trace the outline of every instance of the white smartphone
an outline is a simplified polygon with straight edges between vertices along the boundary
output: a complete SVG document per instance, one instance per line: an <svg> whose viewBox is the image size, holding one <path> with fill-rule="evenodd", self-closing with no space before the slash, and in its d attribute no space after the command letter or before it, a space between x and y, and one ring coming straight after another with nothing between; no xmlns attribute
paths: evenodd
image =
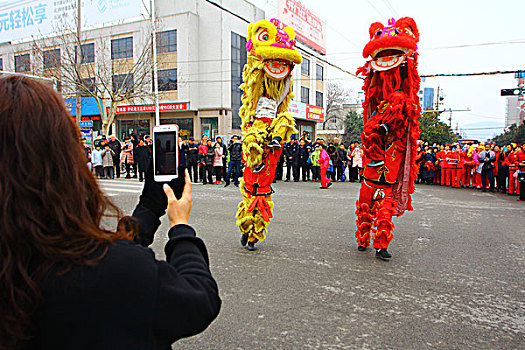
<svg viewBox="0 0 525 350"><path fill-rule="evenodd" d="M178 171L179 161L179 154L178 135L179 127L175 123L174 125L167 125L155 126L153 129L153 166L154 180L157 182L168 182L175 178L179 177Z"/></svg>

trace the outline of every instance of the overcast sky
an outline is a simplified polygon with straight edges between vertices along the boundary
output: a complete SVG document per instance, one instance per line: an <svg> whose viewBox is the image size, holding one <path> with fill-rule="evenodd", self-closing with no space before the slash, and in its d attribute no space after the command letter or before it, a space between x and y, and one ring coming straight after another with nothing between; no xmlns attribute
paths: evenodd
<svg viewBox="0 0 525 350"><path fill-rule="evenodd" d="M399 18L405 16L414 17L420 32L419 50L420 54L419 74L482 72L501 70L525 69L525 0L446 0L434 1L412 0L302 0L303 3L327 22L327 54L326 59L352 72L365 62L361 55L362 49L369 39L368 30L371 23L378 21L386 24L389 17ZM483 122L496 122L503 126L505 118L505 97L500 96L500 89L516 87L517 82L513 75L498 75L496 76L462 77L427 79L426 87L440 87L445 95L444 108L461 109L469 108L471 112L458 112L453 114L453 127L476 127L468 124ZM327 79L340 83L357 91L361 88L362 82L331 68L327 73ZM267 16L275 16L277 12L277 0L248 0L267 11ZM474 133L484 133L488 137L501 132L501 129L476 131L464 130L468 135ZM488 43L503 43L500 45L478 45ZM463 45L473 45L461 48L449 48ZM442 119L448 118L448 112ZM519 41L512 44L508 41Z"/></svg>
<svg viewBox="0 0 525 350"><path fill-rule="evenodd" d="M525 0L501 0L497 1L481 0L448 0L432 1L408 0L300 0L327 22L327 60L353 72L366 61L361 55L364 45L369 41L368 30L371 23L378 21L386 24L388 18L409 16L415 19L420 32L419 53L419 74L482 72L501 70L525 69ZM505 119L505 98L500 96L500 89L517 87L517 82L513 75L500 75L496 76L462 77L427 79L426 86L431 87L441 86L445 95L445 108L460 109L470 109L470 112L458 112L453 114L453 128L458 123L459 127L478 122L498 122L503 126ZM361 83L346 75L330 69L327 78L354 87L356 91L360 89ZM275 15L277 10L277 0L249 0L253 3L265 9L269 15ZM510 41L521 41L517 44L488 45L478 46L485 43L502 43ZM502 130L493 130L475 131L489 136ZM442 48L461 45L477 45L464 48ZM475 132L466 130L467 135Z"/></svg>

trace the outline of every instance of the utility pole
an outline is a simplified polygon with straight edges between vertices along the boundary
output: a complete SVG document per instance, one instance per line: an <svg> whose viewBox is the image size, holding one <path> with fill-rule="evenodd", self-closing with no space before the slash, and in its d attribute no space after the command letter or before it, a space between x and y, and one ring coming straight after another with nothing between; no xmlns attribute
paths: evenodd
<svg viewBox="0 0 525 350"><path fill-rule="evenodd" d="M435 106L435 110L438 111L439 109L440 93L440 88L438 85L437 91L436 102Z"/></svg>
<svg viewBox="0 0 525 350"><path fill-rule="evenodd" d="M153 81L154 89L155 111L155 125L160 125L160 116L158 94L158 83L157 60L156 34L155 13L155 0L150 0L150 9L152 33L152 42L153 64Z"/></svg>
<svg viewBox="0 0 525 350"><path fill-rule="evenodd" d="M75 61L77 73L77 78L78 80L76 88L76 125L79 126L81 119L81 98L80 89L79 85L81 84L80 66L82 61L81 54L81 0L77 0L77 30L76 37L77 35L76 52L76 57Z"/></svg>

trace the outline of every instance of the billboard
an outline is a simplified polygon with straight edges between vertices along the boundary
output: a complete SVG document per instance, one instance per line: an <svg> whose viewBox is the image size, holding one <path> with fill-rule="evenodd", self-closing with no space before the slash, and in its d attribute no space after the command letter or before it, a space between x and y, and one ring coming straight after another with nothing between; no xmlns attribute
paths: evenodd
<svg viewBox="0 0 525 350"><path fill-rule="evenodd" d="M51 34L61 29L66 25L74 25L73 21L77 15L77 0L62 0L58 1L36 0L17 1L14 0L0 3L0 42L9 42L28 38L35 36ZM82 0L82 26L92 26L139 16L143 13L143 7L140 0Z"/></svg>
<svg viewBox="0 0 525 350"><path fill-rule="evenodd" d="M323 107L314 106L309 104L292 100L289 105L288 110L293 116L293 117L297 119L308 120L319 122L324 122L324 111Z"/></svg>
<svg viewBox="0 0 525 350"><path fill-rule="evenodd" d="M320 53L324 55L326 54L326 22L308 9L298 0L279 0L278 5L278 18L285 24L292 27L295 31L297 40L309 46Z"/></svg>
<svg viewBox="0 0 525 350"><path fill-rule="evenodd" d="M99 111L97 100L93 97L81 97L81 116L94 115L100 115L100 109ZM76 116L76 98L65 98L64 100L67 108L69 109L71 116ZM100 101L102 104L104 102Z"/></svg>

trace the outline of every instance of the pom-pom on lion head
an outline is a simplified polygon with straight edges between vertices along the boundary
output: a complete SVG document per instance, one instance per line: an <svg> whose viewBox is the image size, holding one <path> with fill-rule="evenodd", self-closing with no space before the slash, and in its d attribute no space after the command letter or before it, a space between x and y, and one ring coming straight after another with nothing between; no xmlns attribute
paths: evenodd
<svg viewBox="0 0 525 350"><path fill-rule="evenodd" d="M295 47L295 33L293 28L283 25L278 19L271 19L270 21L264 20L249 24L247 36L247 49L249 56L255 57L267 61L264 68L267 74L276 79L282 79L288 76L292 69L294 64L301 64L302 60L302 56L297 51Z"/></svg>
<svg viewBox="0 0 525 350"><path fill-rule="evenodd" d="M412 56L417 49L417 44L419 40L419 32L415 21L409 17L404 17L397 20L391 18L386 27L382 24L378 22L372 23L369 30L370 40L365 47L363 51L363 57L366 58L370 56L372 58L371 65L372 69L379 71L388 70L398 66L405 61L407 56Z"/></svg>

